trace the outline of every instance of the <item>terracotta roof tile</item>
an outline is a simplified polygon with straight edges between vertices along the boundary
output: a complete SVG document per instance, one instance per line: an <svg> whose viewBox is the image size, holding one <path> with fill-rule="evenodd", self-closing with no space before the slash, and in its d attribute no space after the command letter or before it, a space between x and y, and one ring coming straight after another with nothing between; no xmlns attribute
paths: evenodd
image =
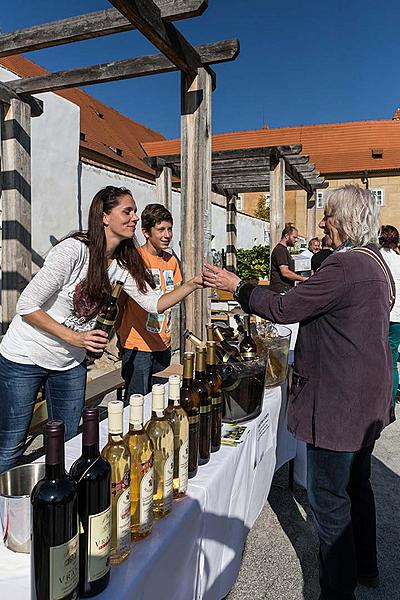
<svg viewBox="0 0 400 600"><path fill-rule="evenodd" d="M81 140L81 150L83 154L88 150L118 162L123 166L131 167L146 174L153 174L152 169L141 160L146 155L140 143L166 139L161 134L148 128L134 121L96 99L79 88L54 92L80 107L80 129L85 135L85 140ZM22 77L29 77L49 73L45 69L21 55L0 58L0 65ZM121 148L123 156L118 156L111 148ZM100 118L97 113L101 113L105 118Z"/></svg>
<svg viewBox="0 0 400 600"><path fill-rule="evenodd" d="M396 120L367 121L300 126L294 127L265 129L217 134L212 136L212 147L214 151L302 143L302 153L310 155L310 159L321 173L337 173L346 172L400 169L400 122ZM148 156L176 154L180 153L180 139L174 140L159 141L142 144ZM372 157L372 150L377 148L383 150L383 157L376 159Z"/></svg>

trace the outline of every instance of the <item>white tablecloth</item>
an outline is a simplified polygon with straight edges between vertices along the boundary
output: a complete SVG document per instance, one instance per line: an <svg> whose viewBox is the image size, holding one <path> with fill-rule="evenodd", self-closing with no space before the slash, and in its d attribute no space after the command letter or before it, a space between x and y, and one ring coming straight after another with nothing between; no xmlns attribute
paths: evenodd
<svg viewBox="0 0 400 600"><path fill-rule="evenodd" d="M239 570L246 536L266 502L276 464L276 448L278 443L278 455L280 463L294 457L295 449L286 430L286 400L281 410L281 397L286 398L285 388L266 389L262 413L258 418L247 424L247 434L244 442L235 447L223 446L219 452L212 455L209 463L199 468L198 475L190 481L187 497L174 502L170 516L156 522L152 533L148 538L133 545L129 559L119 566L112 568L110 586L97 597L101 600L153 600L157 597L164 600L221 600L233 586ZM27 600L29 596L29 556L17 555L0 547L0 597L9 597L13 600ZM81 452L81 435L66 443L66 463L68 468ZM107 421L101 423L101 446L105 443L107 435ZM150 397L145 398L145 417L150 418ZM124 414L126 428L128 423L128 408Z"/></svg>

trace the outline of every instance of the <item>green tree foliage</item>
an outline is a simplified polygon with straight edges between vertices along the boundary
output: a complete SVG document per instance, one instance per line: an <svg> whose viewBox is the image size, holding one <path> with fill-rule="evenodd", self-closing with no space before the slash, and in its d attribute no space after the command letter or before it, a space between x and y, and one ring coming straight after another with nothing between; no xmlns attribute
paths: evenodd
<svg viewBox="0 0 400 600"><path fill-rule="evenodd" d="M262 193L259 197L254 215L255 216L259 218L264 219L268 221L270 220L270 207L267 203L266 197Z"/></svg>
<svg viewBox="0 0 400 600"><path fill-rule="evenodd" d="M237 251L237 274L242 279L257 279L269 277L269 271L270 249L268 246L256 245L249 249L245 249L239 248Z"/></svg>

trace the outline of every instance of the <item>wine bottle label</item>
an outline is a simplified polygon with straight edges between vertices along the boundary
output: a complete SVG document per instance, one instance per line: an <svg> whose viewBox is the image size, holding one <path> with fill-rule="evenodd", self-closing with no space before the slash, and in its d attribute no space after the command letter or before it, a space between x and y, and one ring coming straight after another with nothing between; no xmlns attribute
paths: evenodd
<svg viewBox="0 0 400 600"><path fill-rule="evenodd" d="M257 354L254 352L243 352L242 351L241 356L244 360L253 360L257 358Z"/></svg>
<svg viewBox="0 0 400 600"><path fill-rule="evenodd" d="M61 600L73 592L78 587L79 581L79 534L77 533L73 538L61 545L49 548L49 572L50 576L49 589L49 600Z"/></svg>
<svg viewBox="0 0 400 600"><path fill-rule="evenodd" d="M211 404L207 404L207 405L200 406L200 414L202 414L209 413L211 410Z"/></svg>
<svg viewBox="0 0 400 600"><path fill-rule="evenodd" d="M111 505L102 512L95 515L89 515L88 524L88 581L92 582L97 580L104 576L110 569L111 533L111 516L112 512Z"/></svg>
<svg viewBox="0 0 400 600"><path fill-rule="evenodd" d="M106 319L100 316L97 317L97 322L102 324L103 325L111 327L113 326L115 321L113 320Z"/></svg>
<svg viewBox="0 0 400 600"><path fill-rule="evenodd" d="M189 425L197 425L195 424L199 423L199 416L198 414L196 415L188 416Z"/></svg>
<svg viewBox="0 0 400 600"><path fill-rule="evenodd" d="M130 472L128 469L122 481L123 490L120 494L117 501L117 508L116 512L117 516L117 552L122 553L129 549L131 540L131 536L130 525L131 521L130 506Z"/></svg>
<svg viewBox="0 0 400 600"><path fill-rule="evenodd" d="M212 404L213 406L222 404L222 395L220 395L212 398Z"/></svg>
<svg viewBox="0 0 400 600"><path fill-rule="evenodd" d="M140 533L144 533L151 529L153 521L153 493L154 479L153 456L152 456L149 461L142 463L143 476L140 483L140 522L139 529Z"/></svg>
<svg viewBox="0 0 400 600"><path fill-rule="evenodd" d="M173 497L173 454L166 459L164 467L164 478L163 501L163 511L167 512L171 509Z"/></svg>
<svg viewBox="0 0 400 600"><path fill-rule="evenodd" d="M179 493L185 493L187 489L188 485L188 469L189 447L189 443L187 439L181 446L179 450Z"/></svg>

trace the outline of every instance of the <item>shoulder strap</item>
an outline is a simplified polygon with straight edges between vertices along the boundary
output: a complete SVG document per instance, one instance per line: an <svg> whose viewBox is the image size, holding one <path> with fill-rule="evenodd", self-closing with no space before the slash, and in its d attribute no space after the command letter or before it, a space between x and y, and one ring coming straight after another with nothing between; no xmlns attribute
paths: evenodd
<svg viewBox="0 0 400 600"><path fill-rule="evenodd" d="M371 257L380 267L384 273L388 284L389 297L389 301L390 311L393 307L396 299L396 290L394 281L392 275L388 266L382 257L376 252L368 248L364 247L358 247L353 250L365 254Z"/></svg>

